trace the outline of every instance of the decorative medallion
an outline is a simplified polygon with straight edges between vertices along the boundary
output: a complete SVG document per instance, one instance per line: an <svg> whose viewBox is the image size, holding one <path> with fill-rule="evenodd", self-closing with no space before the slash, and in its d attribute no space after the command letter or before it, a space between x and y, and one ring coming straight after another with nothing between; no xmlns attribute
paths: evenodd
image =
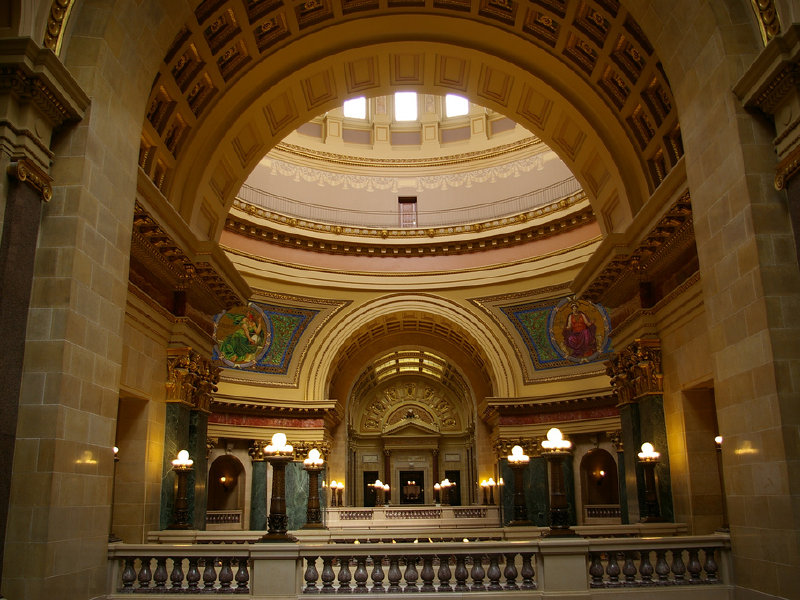
<svg viewBox="0 0 800 600"><path fill-rule="evenodd" d="M567 360L576 363L585 363L595 361L600 354L605 352L610 330L610 324L607 313L599 306L591 302L568 297L564 299L555 306L548 317L548 329L553 347Z"/></svg>
<svg viewBox="0 0 800 600"><path fill-rule="evenodd" d="M257 304L251 302L246 305L241 305L219 314L215 319L214 337L215 341L215 357L227 366L235 368L244 368L252 366L261 359L270 347L272 340L272 331L271 322L266 317L263 311Z"/></svg>

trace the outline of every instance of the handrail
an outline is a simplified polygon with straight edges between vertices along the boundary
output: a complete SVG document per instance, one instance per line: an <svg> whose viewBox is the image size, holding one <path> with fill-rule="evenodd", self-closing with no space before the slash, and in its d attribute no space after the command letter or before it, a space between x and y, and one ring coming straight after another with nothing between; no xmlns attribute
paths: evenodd
<svg viewBox="0 0 800 600"><path fill-rule="evenodd" d="M463 207L431 211L417 211L414 227L421 228L463 225L516 215L544 206L552 204L581 192L582 188L574 176L545 187L522 194L494 201ZM240 189L236 199L275 213L279 216L306 220L316 223L324 223L343 226L364 227L399 228L399 213L395 211L375 211L333 207L277 195L245 184Z"/></svg>
<svg viewBox="0 0 800 600"><path fill-rule="evenodd" d="M577 594L621 587L647 587L651 595L668 588L674 593L669 598L692 600L730 597L730 538L725 534L655 538L588 538L576 537L464 542L331 544L326 542L217 544L109 544L109 599L132 593L162 594L199 591L224 593L228 591L254 598L269 596L294 597L311 593L386 592L401 593L455 591L505 592L523 590L570 592Z"/></svg>

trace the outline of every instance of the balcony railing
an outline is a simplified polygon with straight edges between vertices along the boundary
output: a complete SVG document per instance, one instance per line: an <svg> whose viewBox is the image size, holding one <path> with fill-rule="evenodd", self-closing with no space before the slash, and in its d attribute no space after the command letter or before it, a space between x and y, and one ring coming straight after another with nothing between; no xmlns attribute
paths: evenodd
<svg viewBox="0 0 800 600"><path fill-rule="evenodd" d="M320 593L361 593L478 592L543 597L550 594L589 598L621 589L642 590L648 599L669 589L670 599L708 600L733 597L730 575L729 536L723 535L648 538L544 538L521 541L485 541L398 543L387 542L334 544L313 542L283 543L245 543L109 545L109 599L131 594L166 595L195 592L232 593L248 598L276 597L291 598Z"/></svg>
<svg viewBox="0 0 800 600"><path fill-rule="evenodd" d="M582 193L581 187L578 181L572 177L546 187L515 196L494 201L451 209L431 211L420 210L416 214L416 227L421 228L454 226L482 222L524 213ZM311 222L345 226L362 227L397 228L399 215L398 211L381 211L359 210L353 207L339 207L325 206L301 199L295 199L277 195L244 184L237 195L239 200L271 212L276 216L290 217Z"/></svg>

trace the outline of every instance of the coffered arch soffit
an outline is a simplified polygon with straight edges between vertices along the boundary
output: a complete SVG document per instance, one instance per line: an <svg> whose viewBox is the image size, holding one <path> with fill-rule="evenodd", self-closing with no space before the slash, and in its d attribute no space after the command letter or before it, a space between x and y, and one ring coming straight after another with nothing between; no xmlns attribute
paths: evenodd
<svg viewBox="0 0 800 600"><path fill-rule="evenodd" d="M374 360L378 354L387 350L408 345L430 348L454 363L477 396L500 395L513 395L520 384L514 375L520 371L513 363L514 355L492 324L481 320L473 313L452 301L428 294L382 296L355 308L320 336L307 362L314 367L310 375L308 393L315 397L335 398L344 403L364 368Z"/></svg>
<svg viewBox="0 0 800 600"><path fill-rule="evenodd" d="M204 3L196 10L197 22L191 21L178 35L153 86L143 132L140 165L200 237L217 238L236 191L258 160L286 134L312 117L355 95L381 95L403 88L438 94L456 92L510 117L536 133L559 154L582 182L606 231L622 229L682 154L680 131L670 89L653 48L627 12L615 2L552 3L561 7L553 11L510 3L510 15L494 15L488 4L478 14L404 7L404 15L390 10L351 13L344 1L342 16L327 2L315 3L326 17L306 23L302 4L294 12L276 3L247 3L251 6L281 6L257 15L232 2ZM250 37L283 31L281 39L272 43ZM538 29L548 24L556 30L547 41Z"/></svg>

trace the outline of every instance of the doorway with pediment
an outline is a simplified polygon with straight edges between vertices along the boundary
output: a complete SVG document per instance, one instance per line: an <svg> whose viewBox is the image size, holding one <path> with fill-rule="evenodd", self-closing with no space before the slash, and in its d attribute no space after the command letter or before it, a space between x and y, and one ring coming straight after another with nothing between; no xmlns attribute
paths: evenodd
<svg viewBox="0 0 800 600"><path fill-rule="evenodd" d="M473 503L475 492L467 482L475 480L474 404L466 381L448 364L440 358L420 351L387 354L386 361L395 365L382 377L372 377L355 385L348 412L348 469L350 480L361 483L352 499L355 506L373 506L382 502L391 505L430 505L444 502L456 505ZM447 498L441 496L433 486L448 476L460 484L451 488ZM376 490L375 479L389 486L388 491Z"/></svg>

